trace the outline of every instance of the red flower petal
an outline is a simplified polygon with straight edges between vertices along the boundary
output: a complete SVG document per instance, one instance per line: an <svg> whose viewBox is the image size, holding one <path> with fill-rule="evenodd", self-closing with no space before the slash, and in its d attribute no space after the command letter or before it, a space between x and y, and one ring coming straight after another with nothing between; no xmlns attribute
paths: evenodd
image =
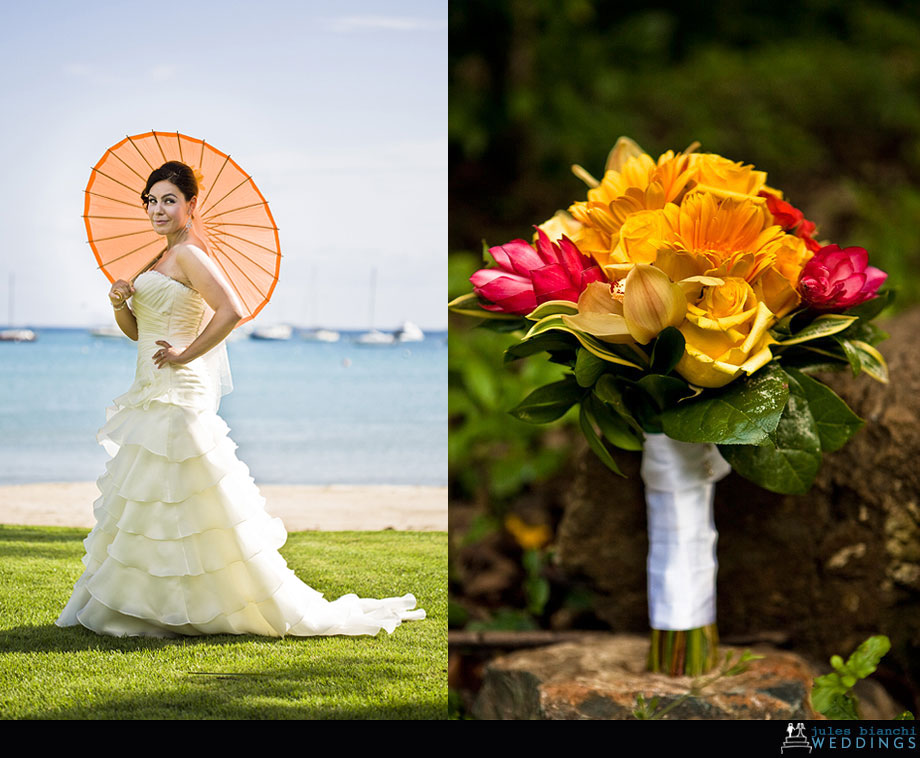
<svg viewBox="0 0 920 758"><path fill-rule="evenodd" d="M560 252L560 261L565 267L573 281L577 281L579 277L575 275L580 273L591 263L580 252L576 246L566 237L564 236L559 240L558 245Z"/></svg>
<svg viewBox="0 0 920 758"><path fill-rule="evenodd" d="M471 279L474 285L474 290L477 295L500 306L500 309L510 313L527 313L536 306L536 300L531 282L525 278L515 275L507 275L496 269L485 269L475 273Z"/></svg>
<svg viewBox="0 0 920 758"><path fill-rule="evenodd" d="M868 265L865 270L866 278L865 290L870 291L874 294L885 280L887 279L888 275L887 273L877 268Z"/></svg>
<svg viewBox="0 0 920 758"><path fill-rule="evenodd" d="M561 264L552 264L536 270L532 273L533 289L539 303L554 299L577 301L579 293Z"/></svg>
<svg viewBox="0 0 920 758"><path fill-rule="evenodd" d="M589 283L597 281L603 282L606 281L606 277L598 265L594 265L582 271L581 284L581 290L583 291Z"/></svg>
<svg viewBox="0 0 920 758"><path fill-rule="evenodd" d="M533 291L523 291L513 295L502 299L493 310L500 310L504 312L512 314L525 315L531 312L537 306L537 301L534 295Z"/></svg>
<svg viewBox="0 0 920 758"><path fill-rule="evenodd" d="M854 304L854 300L858 299L862 292L866 281L865 275L861 273L857 273L848 277L841 282L842 286L839 301L847 306Z"/></svg>
<svg viewBox="0 0 920 758"><path fill-rule="evenodd" d="M530 271L545 265L538 254L530 244L521 239L516 239L497 247L490 248L490 253L498 265L506 270L522 275L528 275Z"/></svg>
<svg viewBox="0 0 920 758"><path fill-rule="evenodd" d="M536 247L544 265L556 264L560 262L557 250L543 230L535 226L538 238L536 243Z"/></svg>

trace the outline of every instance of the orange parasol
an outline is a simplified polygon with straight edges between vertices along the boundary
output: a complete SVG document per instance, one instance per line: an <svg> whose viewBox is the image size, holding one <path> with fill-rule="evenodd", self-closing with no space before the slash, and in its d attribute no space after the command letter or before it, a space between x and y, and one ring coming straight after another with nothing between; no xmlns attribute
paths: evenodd
<svg viewBox="0 0 920 758"><path fill-rule="evenodd" d="M150 173L167 161L178 160L190 166L195 172L200 187L195 227L208 246L207 252L223 272L240 299L246 314L240 324L250 320L268 303L277 282L281 256L278 232L267 202L251 178L229 156L200 140L180 133L153 132L128 137L107 150L92 170L85 192L84 218L89 241L100 268L111 282L120 279L131 280L164 250L164 238L154 231L140 198Z"/></svg>

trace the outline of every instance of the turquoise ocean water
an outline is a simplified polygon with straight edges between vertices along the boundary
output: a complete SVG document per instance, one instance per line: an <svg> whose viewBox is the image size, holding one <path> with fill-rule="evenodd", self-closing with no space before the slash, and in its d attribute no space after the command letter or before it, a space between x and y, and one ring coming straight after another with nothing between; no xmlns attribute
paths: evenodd
<svg viewBox="0 0 920 758"><path fill-rule="evenodd" d="M237 340L228 345L235 390L222 399L220 414L230 427L238 457L246 463L258 484L396 484L447 485L447 358L446 331L426 335L425 341L375 347L358 346L347 332L338 343L309 342L295 335L288 341ZM82 329L40 329L35 343L0 342L0 484L96 480L103 472L108 457L94 437L105 420L105 408L133 383L137 346L128 339L95 337Z"/></svg>

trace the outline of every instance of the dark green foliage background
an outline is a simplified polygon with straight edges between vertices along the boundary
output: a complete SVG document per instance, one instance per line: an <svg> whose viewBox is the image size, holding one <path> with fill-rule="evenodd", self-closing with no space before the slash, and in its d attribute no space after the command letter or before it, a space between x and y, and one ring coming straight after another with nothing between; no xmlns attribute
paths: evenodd
<svg viewBox="0 0 920 758"><path fill-rule="evenodd" d="M890 273L889 284L899 291L894 309L904 309L920 299L920 239L916 233L920 202L920 4L904 2L843 2L670 4L642 3L641 7L597 0L474 0L450 5L450 205L451 295L469 291L468 275L483 265L479 252L483 238L491 245L532 234L532 227L586 194L584 184L570 172L575 162L600 177L607 152L621 134L632 137L653 156L700 141L702 148L768 171L768 182L818 224L818 239L867 248L873 263ZM562 377L558 366L547 365L545 355L507 366L487 355L514 339L471 327L475 320L451 317L451 483L455 497L472 497L471 480L501 502L553 473L563 458L545 455L523 475L513 475L516 463L537 455L543 430L529 428L503 415L533 388ZM470 472L497 466L497 449L485 436L467 434L472 381L499 400L475 419L480 429L502 416L503 449L513 451L499 482ZM461 365L472 352L480 357L480 375ZM557 423L575 423L574 414Z"/></svg>

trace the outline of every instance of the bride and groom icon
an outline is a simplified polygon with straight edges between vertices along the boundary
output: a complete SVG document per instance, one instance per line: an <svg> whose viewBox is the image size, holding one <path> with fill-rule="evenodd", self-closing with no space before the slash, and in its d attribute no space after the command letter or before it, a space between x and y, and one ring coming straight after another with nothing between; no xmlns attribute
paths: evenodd
<svg viewBox="0 0 920 758"><path fill-rule="evenodd" d="M806 748L810 754L812 748L805 733L805 724L800 722L794 726L790 721L786 729L787 735L780 749L781 753L786 749L793 748Z"/></svg>

